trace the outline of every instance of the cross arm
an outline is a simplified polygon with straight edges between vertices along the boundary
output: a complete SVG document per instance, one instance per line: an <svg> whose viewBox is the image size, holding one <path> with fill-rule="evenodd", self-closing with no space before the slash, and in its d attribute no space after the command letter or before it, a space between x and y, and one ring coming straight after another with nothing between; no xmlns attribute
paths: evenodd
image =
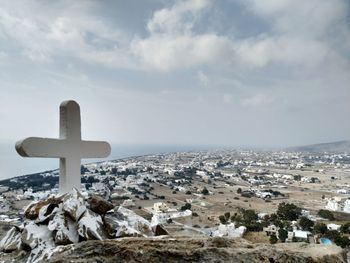
<svg viewBox="0 0 350 263"><path fill-rule="evenodd" d="M17 153L23 157L35 157L56 158L61 158L65 156L65 144L63 140L46 138L30 137L16 143L16 149Z"/></svg>
<svg viewBox="0 0 350 263"><path fill-rule="evenodd" d="M82 141L81 144L81 149L82 158L103 158L109 156L111 152L111 147L109 143L104 141Z"/></svg>

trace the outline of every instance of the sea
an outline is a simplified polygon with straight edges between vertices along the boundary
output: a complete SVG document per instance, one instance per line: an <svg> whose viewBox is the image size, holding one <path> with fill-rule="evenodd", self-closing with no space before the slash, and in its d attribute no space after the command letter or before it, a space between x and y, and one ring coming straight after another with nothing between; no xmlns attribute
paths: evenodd
<svg viewBox="0 0 350 263"><path fill-rule="evenodd" d="M18 155L13 144L0 142L0 180L18 176L31 174L45 171L57 169L59 164L59 159L43 158L24 158ZM210 148L212 148L207 146L189 145L152 145L130 144L111 144L112 150L110 157L103 159L88 159L82 160L82 164L108 160L114 160L129 157L140 156L149 154L153 154L177 152L181 152L203 150Z"/></svg>

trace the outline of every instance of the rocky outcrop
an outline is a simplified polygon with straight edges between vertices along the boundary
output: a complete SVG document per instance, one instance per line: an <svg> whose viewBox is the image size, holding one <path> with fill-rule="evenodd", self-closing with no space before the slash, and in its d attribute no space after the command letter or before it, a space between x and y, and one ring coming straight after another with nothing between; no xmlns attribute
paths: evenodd
<svg viewBox="0 0 350 263"><path fill-rule="evenodd" d="M89 210L86 210L84 214L78 223L78 232L79 236L83 238L85 240L91 240L93 239L102 240L106 238L105 231L103 226L103 222L101 216Z"/></svg>
<svg viewBox="0 0 350 263"><path fill-rule="evenodd" d="M12 227L7 233L0 243L0 249L6 252L11 252L15 250L18 250L21 246L21 230L17 227Z"/></svg>
<svg viewBox="0 0 350 263"><path fill-rule="evenodd" d="M93 196L89 201L90 209L94 212L98 214L103 215L107 213L110 210L114 208L114 205L101 197L97 196Z"/></svg>
<svg viewBox="0 0 350 263"><path fill-rule="evenodd" d="M73 189L72 193L51 197L47 200L31 203L25 210L25 215L26 219L22 228L16 227L10 229L7 234L0 243L1 252L26 251L30 252L28 262L38 262L48 257L52 252L56 246L63 245L75 244L81 241L94 240L104 240L107 238L113 238L143 236L143 237L164 234L159 228L152 228L151 223L142 217L129 210L122 207L113 209L113 205L99 197L94 196L87 203L77 190Z"/></svg>
<svg viewBox="0 0 350 263"><path fill-rule="evenodd" d="M267 244L254 244L239 238L209 238L201 237L194 238L188 237L166 238L143 238L137 237L133 238L128 238L99 241L93 240L56 248L50 255L40 262L51 263L66 262L77 263L85 262L83 263L102 262L106 263L119 262L152 262L156 263L164 262L175 263L190 262L219 263L223 262L234 263L238 262L247 263L346 263L345 253L341 248L334 246L326 246L302 243L291 243L271 245ZM15 262L23 262L20 258ZM10 262L6 258L2 258L6 262Z"/></svg>

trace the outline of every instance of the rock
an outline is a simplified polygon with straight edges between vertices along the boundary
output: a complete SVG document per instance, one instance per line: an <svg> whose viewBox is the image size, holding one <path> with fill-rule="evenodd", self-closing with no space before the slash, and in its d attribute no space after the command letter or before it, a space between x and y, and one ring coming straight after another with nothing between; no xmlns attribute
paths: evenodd
<svg viewBox="0 0 350 263"><path fill-rule="evenodd" d="M38 223L47 224L50 219L52 219L56 212L59 204L51 203L42 207L39 211L38 216L35 222Z"/></svg>
<svg viewBox="0 0 350 263"><path fill-rule="evenodd" d="M153 236L153 233L151 225L149 221L138 215L134 212L130 210L123 207L119 207L117 211L118 213L122 214L127 222L129 227L134 229L138 232L142 234L144 236Z"/></svg>
<svg viewBox="0 0 350 263"><path fill-rule="evenodd" d="M90 240L95 239L101 240L105 239L105 235L103 227L103 222L101 216L88 209L87 209L83 215L80 219L78 223L78 232L79 236L86 240Z"/></svg>
<svg viewBox="0 0 350 263"><path fill-rule="evenodd" d="M120 221L116 219L113 215L105 215L103 218L103 220L106 232L110 239L116 237L116 234L120 226Z"/></svg>
<svg viewBox="0 0 350 263"><path fill-rule="evenodd" d="M72 193L66 196L63 201L63 208L62 206L63 211L69 215L73 221L78 221L81 216L83 215L86 210L86 208L83 196L74 188Z"/></svg>
<svg viewBox="0 0 350 263"><path fill-rule="evenodd" d="M91 196L93 197L89 200L90 208L91 210L96 213L102 215L106 214L107 212L108 211L114 208L114 205L110 202L107 201L101 197L97 196Z"/></svg>
<svg viewBox="0 0 350 263"><path fill-rule="evenodd" d="M39 245L39 243L47 243L47 244L52 246L53 244L52 233L48 228L46 225L38 225L33 222L29 222L24 228L21 236L21 240L23 244L27 247L31 249L33 249Z"/></svg>
<svg viewBox="0 0 350 263"><path fill-rule="evenodd" d="M125 237L133 237L142 236L141 233L134 229L129 227L125 224L119 227L115 235L115 237L120 237L118 238Z"/></svg>
<svg viewBox="0 0 350 263"><path fill-rule="evenodd" d="M168 235L169 233L167 232L163 226L158 224L159 225L154 226L152 229L154 233L155 237L156 236Z"/></svg>
<svg viewBox="0 0 350 263"><path fill-rule="evenodd" d="M25 210L24 214L27 219L34 220L38 217L40 209L48 205L57 205L62 202L63 195L59 197L51 197L46 200L38 201L33 202L29 204Z"/></svg>
<svg viewBox="0 0 350 263"><path fill-rule="evenodd" d="M21 233L18 227L12 227L7 233L4 238L0 241L0 249L5 252L11 252L17 250L19 250L21 246Z"/></svg>
<svg viewBox="0 0 350 263"><path fill-rule="evenodd" d="M232 239L227 237L226 247L217 247L208 237L193 236L191 237L171 237L149 238L137 237L133 238L99 241L93 241L83 242L69 246L61 247L59 251L54 251L49 260L51 262L102 262L106 263L119 262L146 262L159 263L163 262L172 263L196 262L211 263L234 263L238 262L245 263L281 262L298 263L342 263L346 262L346 251L334 245L327 246L327 250L323 245L316 244L294 243L279 243L275 245L265 244L254 244L239 238Z"/></svg>
<svg viewBox="0 0 350 263"><path fill-rule="evenodd" d="M73 221L70 217L64 215L63 210L59 210L55 215L51 221L49 222L48 229L54 233L54 241L56 245L65 245L73 243L77 243L79 240L79 238L77 230L77 223Z"/></svg>

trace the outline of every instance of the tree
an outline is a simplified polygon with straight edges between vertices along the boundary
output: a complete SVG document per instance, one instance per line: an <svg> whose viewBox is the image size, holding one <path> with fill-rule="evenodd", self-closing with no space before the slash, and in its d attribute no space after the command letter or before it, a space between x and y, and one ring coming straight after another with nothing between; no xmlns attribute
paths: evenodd
<svg viewBox="0 0 350 263"><path fill-rule="evenodd" d="M226 217L224 215L220 215L219 218L221 224L226 224L227 222Z"/></svg>
<svg viewBox="0 0 350 263"><path fill-rule="evenodd" d="M334 220L335 218L334 219L334 215L331 211L322 209L318 211L318 215L322 217L323 218L330 220Z"/></svg>
<svg viewBox="0 0 350 263"><path fill-rule="evenodd" d="M350 247L350 239L349 241L348 237L342 236L340 236L336 238L335 238L334 242L337 243L335 244L343 248Z"/></svg>
<svg viewBox="0 0 350 263"><path fill-rule="evenodd" d="M341 224L340 231L341 233L346 234L350 234L350 222L348 222L346 223L342 225Z"/></svg>
<svg viewBox="0 0 350 263"><path fill-rule="evenodd" d="M237 189L237 194L241 194L242 193L242 189L240 188Z"/></svg>
<svg viewBox="0 0 350 263"><path fill-rule="evenodd" d="M276 236L277 235L271 235L269 240L271 244L276 244L278 240Z"/></svg>
<svg viewBox="0 0 350 263"><path fill-rule="evenodd" d="M288 236L288 231L282 228L281 227L278 231L278 236L281 241L282 242L284 243Z"/></svg>
<svg viewBox="0 0 350 263"><path fill-rule="evenodd" d="M246 210L243 210L243 214L242 212L244 223L248 224L250 223L254 223L258 220L258 216L256 212L254 210L250 209Z"/></svg>
<svg viewBox="0 0 350 263"><path fill-rule="evenodd" d="M293 221L298 219L301 214L301 208L300 208L293 204L289 203L283 203L280 203L277 210L277 214L280 219L284 220Z"/></svg>
<svg viewBox="0 0 350 263"><path fill-rule="evenodd" d="M242 224L247 227L247 230L252 231L259 232L257 231L262 231L262 223L258 222L258 217L257 213L253 210L252 209L244 210L243 208L242 213L243 220L242 218Z"/></svg>
<svg viewBox="0 0 350 263"><path fill-rule="evenodd" d="M299 224L303 230L310 231L311 231L313 226L314 226L314 222L306 217L301 217L299 223Z"/></svg>
<svg viewBox="0 0 350 263"><path fill-rule="evenodd" d="M224 215L227 222L230 218L230 212L226 212Z"/></svg>
<svg viewBox="0 0 350 263"><path fill-rule="evenodd" d="M187 203L180 208L181 211L190 210L191 208L191 204L189 203Z"/></svg>
<svg viewBox="0 0 350 263"><path fill-rule="evenodd" d="M338 231L334 230L330 230L326 232L325 236L330 239L334 241L338 238L340 237L340 233Z"/></svg>
<svg viewBox="0 0 350 263"><path fill-rule="evenodd" d="M326 233L328 229L327 230L327 226L323 223L316 223L314 226L313 230L315 234L322 234L322 235Z"/></svg>
<svg viewBox="0 0 350 263"><path fill-rule="evenodd" d="M85 173L89 171L84 165L81 165L81 169L80 169L81 171L81 175L85 175Z"/></svg>
<svg viewBox="0 0 350 263"><path fill-rule="evenodd" d="M209 192L207 188L205 187L204 187L201 193L204 195L209 195Z"/></svg>

